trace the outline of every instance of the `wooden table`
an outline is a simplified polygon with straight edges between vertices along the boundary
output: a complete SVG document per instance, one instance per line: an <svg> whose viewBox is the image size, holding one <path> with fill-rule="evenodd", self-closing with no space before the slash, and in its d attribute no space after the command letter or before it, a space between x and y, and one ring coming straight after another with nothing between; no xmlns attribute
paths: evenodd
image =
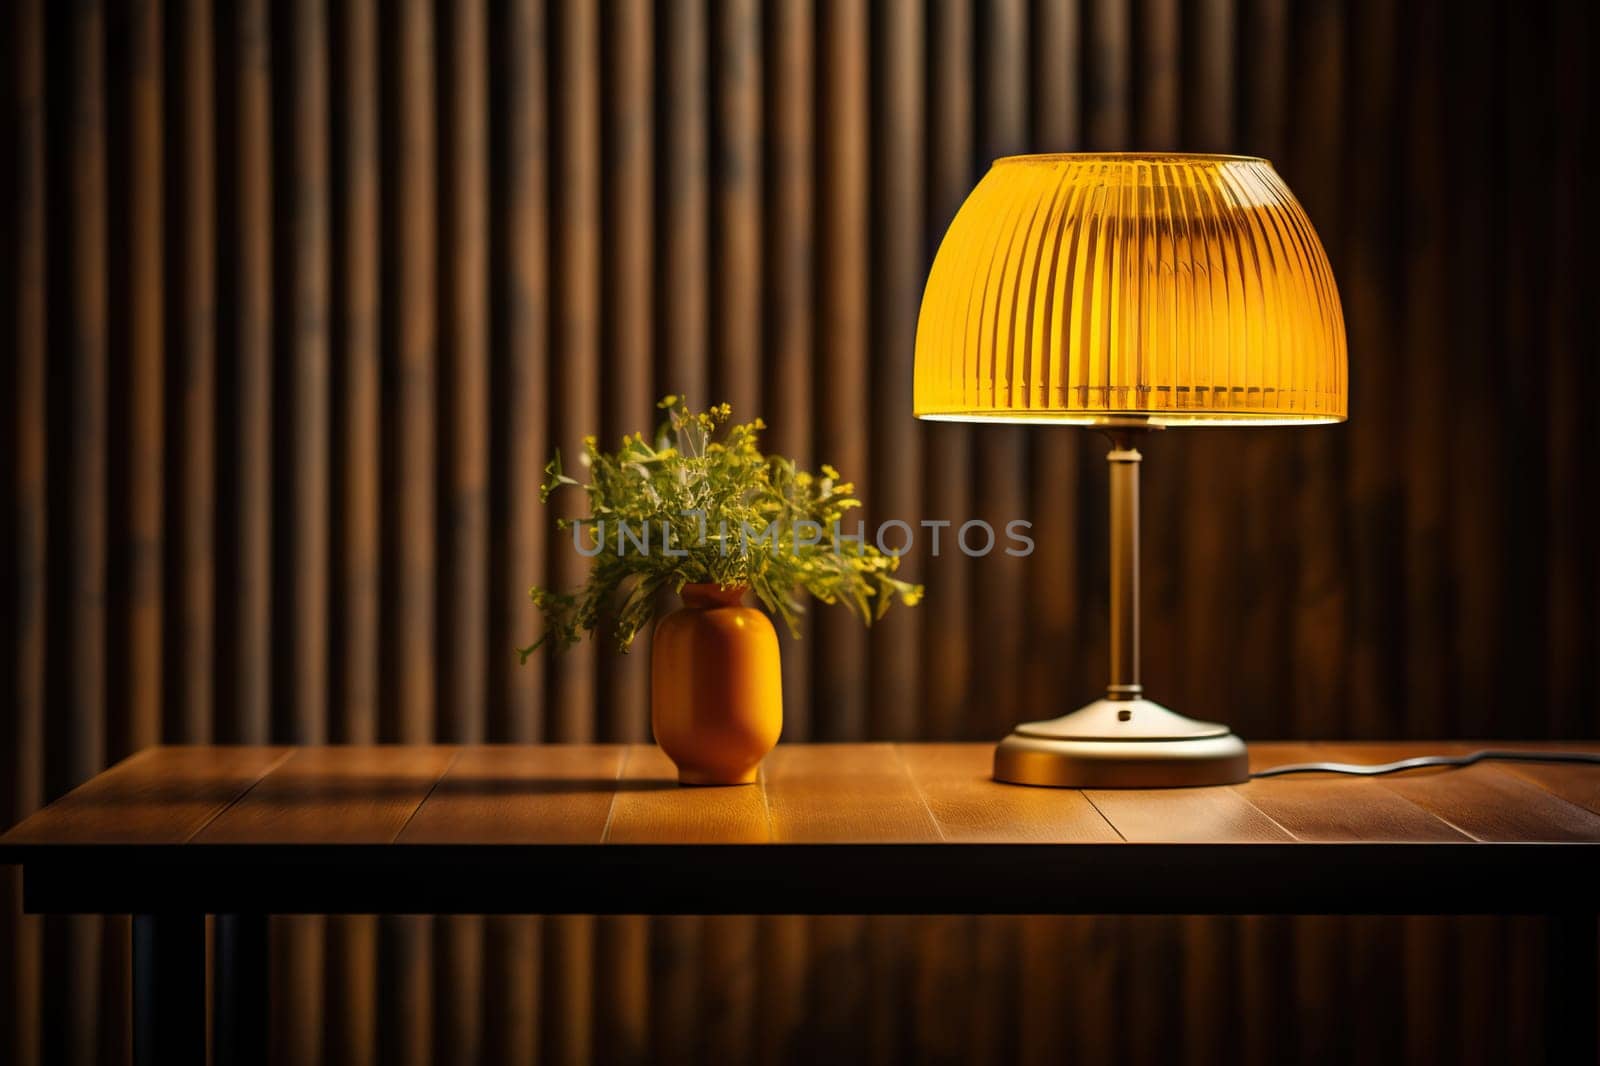
<svg viewBox="0 0 1600 1066"><path fill-rule="evenodd" d="M667 758L652 746L171 747L150 749L123 761L0 837L0 863L21 863L28 911L134 914L136 1055L148 1063L204 1059L204 915L219 914L218 970L237 986L219 998L218 1043L240 1052L258 1046L266 913L1572 913L1580 1003L1593 1003L1595 880L1600 865L1600 767L1501 763L1367 780L1319 775L1265 779L1225 788L1158 791L1085 791L1024 788L989 781L990 745L780 745L755 787L680 789ZM1254 768L1318 759L1377 762L1432 751L1468 750L1466 744L1261 745L1251 747Z"/></svg>

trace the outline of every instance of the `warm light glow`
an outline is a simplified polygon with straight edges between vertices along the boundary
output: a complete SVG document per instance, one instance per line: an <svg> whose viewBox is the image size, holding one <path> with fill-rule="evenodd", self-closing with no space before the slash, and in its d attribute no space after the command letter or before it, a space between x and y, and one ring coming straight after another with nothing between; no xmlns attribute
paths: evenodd
<svg viewBox="0 0 1600 1066"><path fill-rule="evenodd" d="M1023 156L998 159L964 203L940 245L924 294L916 339L915 414L924 418L1081 424L1272 425L1342 421L1347 414L1346 343L1337 290L1326 255L1305 212L1267 160L1233 156L1121 153Z"/></svg>

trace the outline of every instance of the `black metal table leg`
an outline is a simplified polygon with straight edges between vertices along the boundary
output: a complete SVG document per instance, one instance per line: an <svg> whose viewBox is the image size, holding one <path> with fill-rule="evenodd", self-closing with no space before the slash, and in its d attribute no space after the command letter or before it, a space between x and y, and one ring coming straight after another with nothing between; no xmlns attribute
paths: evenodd
<svg viewBox="0 0 1600 1066"><path fill-rule="evenodd" d="M205 916L198 914L141 914L133 916L134 1038L134 1060L137 1066L203 1066L206 1059L205 949Z"/></svg>
<svg viewBox="0 0 1600 1066"><path fill-rule="evenodd" d="M215 1062L220 1066L257 1066L267 1061L268 961L267 954L267 917L260 914L225 914L217 916L215 925L216 949L214 960L214 1020Z"/></svg>
<svg viewBox="0 0 1600 1066"><path fill-rule="evenodd" d="M1549 1006L1549 1022L1546 1033L1548 1061L1552 1063L1600 1063L1600 1024L1596 1017L1596 1004L1600 997L1600 936L1597 932L1597 916L1593 913L1555 915L1550 922L1546 1002Z"/></svg>

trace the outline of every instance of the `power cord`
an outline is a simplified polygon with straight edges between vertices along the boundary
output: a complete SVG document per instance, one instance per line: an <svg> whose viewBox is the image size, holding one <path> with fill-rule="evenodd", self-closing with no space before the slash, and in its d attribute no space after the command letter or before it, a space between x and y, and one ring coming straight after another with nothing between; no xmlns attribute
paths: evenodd
<svg viewBox="0 0 1600 1066"><path fill-rule="evenodd" d="M1366 776L1376 776L1429 767L1465 767L1484 761L1554 762L1600 765L1600 753L1494 749L1485 749L1462 755L1432 755L1415 757L1382 764L1363 764L1328 762L1309 762L1272 767L1252 773L1251 778L1264 778L1296 773L1322 772Z"/></svg>

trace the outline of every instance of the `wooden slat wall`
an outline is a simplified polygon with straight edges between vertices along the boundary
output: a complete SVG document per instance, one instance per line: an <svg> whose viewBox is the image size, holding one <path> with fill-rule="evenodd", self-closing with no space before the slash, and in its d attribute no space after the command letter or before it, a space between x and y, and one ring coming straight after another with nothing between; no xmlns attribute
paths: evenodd
<svg viewBox="0 0 1600 1066"><path fill-rule="evenodd" d="M1033 150L1180 148L1268 154L1302 197L1332 256L1350 332L1353 421L1338 429L1167 432L1146 448L1147 687L1167 703L1260 737L1588 736L1600 728L1600 526L1584 495L1600 473L1600 444L1584 427L1598 379L1576 267L1597 226L1581 180L1594 161L1594 16L1583 3L1230 0L746 0L211 3L207 0L17 0L4 14L0 294L4 410L0 822L9 824L138 746L164 741L635 740L648 737L648 656L599 649L519 668L509 650L534 630L526 588L581 573L535 493L550 448L648 427L654 397L671 390L767 418L774 448L841 467L867 491L870 519L1031 518L1039 550L1023 562L917 549L906 562L931 596L866 637L846 618L815 619L784 651L787 739L980 738L1090 698L1103 679L1105 530L1102 444L1090 434L918 424L908 415L911 354L922 277L946 224L992 154ZM274 995L281 1061L459 1060L878 1057L968 1049L1055 1061L1070 1053L1219 1060L1240 1046L1247 1061L1392 1056L1451 1034L1458 995L1511 979L1515 994L1481 1005L1453 1057L1500 1061L1541 1023L1542 924L1488 920L429 919L355 917L276 923ZM126 1056L126 923L22 918L12 876L0 882L0 1061L119 1061ZM1376 986L1404 1009L1405 1041L1315 1007Z"/></svg>

